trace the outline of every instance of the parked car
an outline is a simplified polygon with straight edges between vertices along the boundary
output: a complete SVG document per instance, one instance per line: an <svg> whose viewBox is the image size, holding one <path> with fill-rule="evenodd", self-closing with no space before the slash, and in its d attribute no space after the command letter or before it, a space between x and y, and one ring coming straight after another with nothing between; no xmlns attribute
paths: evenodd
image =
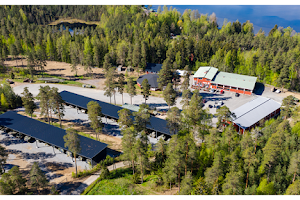
<svg viewBox="0 0 300 200"><path fill-rule="evenodd" d="M235 97L239 97L241 95L239 93L235 93Z"/></svg>
<svg viewBox="0 0 300 200"><path fill-rule="evenodd" d="M216 105L216 109L220 109L220 108L219 104L217 107Z"/></svg>
<svg viewBox="0 0 300 200"><path fill-rule="evenodd" d="M218 103L218 106L222 106L223 104L222 100L221 102L220 100Z"/></svg>
<svg viewBox="0 0 300 200"><path fill-rule="evenodd" d="M279 93L280 93L282 92L278 89L274 92Z"/></svg>
<svg viewBox="0 0 300 200"><path fill-rule="evenodd" d="M203 103L206 103L207 102L206 99L203 99Z"/></svg>
<svg viewBox="0 0 300 200"><path fill-rule="evenodd" d="M32 83L32 80L28 78L26 78L26 80L25 78L23 82L27 82Z"/></svg>
<svg viewBox="0 0 300 200"><path fill-rule="evenodd" d="M209 91L212 93L215 91L213 88Z"/></svg>
<svg viewBox="0 0 300 200"><path fill-rule="evenodd" d="M208 105L209 108L213 108L213 106L212 105Z"/></svg>
<svg viewBox="0 0 300 200"><path fill-rule="evenodd" d="M10 84L13 84L14 82L14 81L7 79L6 78L6 82Z"/></svg>
<svg viewBox="0 0 300 200"><path fill-rule="evenodd" d="M220 90L220 94L224 94L224 90Z"/></svg>

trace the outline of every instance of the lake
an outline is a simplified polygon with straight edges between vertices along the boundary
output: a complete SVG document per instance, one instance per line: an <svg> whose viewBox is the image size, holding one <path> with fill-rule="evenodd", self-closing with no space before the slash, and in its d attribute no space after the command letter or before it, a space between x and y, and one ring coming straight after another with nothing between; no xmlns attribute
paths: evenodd
<svg viewBox="0 0 300 200"><path fill-rule="evenodd" d="M267 35L274 26L276 24L285 28L289 26L293 28L296 32L300 32L300 5L169 5L168 8L171 6L176 9L180 12L183 13L185 9L197 10L201 13L210 15L215 12L219 26L222 27L223 22L225 18L232 22L239 20L241 24L249 20L254 26L254 32L257 33L261 27ZM159 5L153 5L152 7L156 12ZM164 5L161 5L162 10Z"/></svg>

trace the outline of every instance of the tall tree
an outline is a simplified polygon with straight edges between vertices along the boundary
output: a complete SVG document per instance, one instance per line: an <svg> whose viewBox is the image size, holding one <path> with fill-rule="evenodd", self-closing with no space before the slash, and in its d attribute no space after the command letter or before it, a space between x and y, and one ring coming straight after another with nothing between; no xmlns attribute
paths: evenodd
<svg viewBox="0 0 300 200"><path fill-rule="evenodd" d="M182 108L184 109L188 107L189 103L190 100L192 96L192 92L188 89L187 90L183 90L182 95L182 99L180 103L182 104Z"/></svg>
<svg viewBox="0 0 300 200"><path fill-rule="evenodd" d="M98 141L98 134L103 131L102 130L103 126L101 118L102 117L102 113L100 105L96 102L94 101L90 101L87 105L88 113L88 117L91 122L90 123L91 127L93 128L96 133L96 137Z"/></svg>
<svg viewBox="0 0 300 200"><path fill-rule="evenodd" d="M174 89L173 90L173 85L170 83L169 82L166 88L163 92L164 99L167 103L169 107L170 110L170 106L173 106L175 104L176 100L176 93Z"/></svg>
<svg viewBox="0 0 300 200"><path fill-rule="evenodd" d="M118 122L119 126L121 129L125 129L131 127L133 125L133 121L131 117L132 116L132 112L129 110L124 108L124 109L118 111L118 115L119 117Z"/></svg>
<svg viewBox="0 0 300 200"><path fill-rule="evenodd" d="M21 172L20 171L18 166L13 166L8 172L3 174L0 180L0 193L4 195L10 195L17 194L21 195L26 193L27 189L26 184L26 179L24 178L23 177Z"/></svg>
<svg viewBox="0 0 300 200"><path fill-rule="evenodd" d="M45 174L44 173L40 168L37 162L34 162L31 168L30 173L30 183L31 187L36 188L36 190L40 191L39 188L40 188L44 189L49 183L47 179Z"/></svg>
<svg viewBox="0 0 300 200"><path fill-rule="evenodd" d="M166 165L164 169L170 172L172 172L167 175L173 177L176 175L175 178L177 175L178 191L180 194L180 190L181 174L184 169L184 155L182 151L183 147L183 143L182 143L177 135L174 135L171 139L169 143L169 146L167 152L167 159L165 165ZM169 178L169 180L173 180L170 177Z"/></svg>
<svg viewBox="0 0 300 200"><path fill-rule="evenodd" d="M40 102L41 116L44 116L48 118L48 122L50 125L50 114L51 110L50 99L50 90L51 90L49 86L47 85L45 86L40 86L39 93L37 96L37 99L41 101Z"/></svg>
<svg viewBox="0 0 300 200"><path fill-rule="evenodd" d="M178 131L180 127L180 110L176 107L172 107L172 108L168 110L167 115L167 119L166 117L167 123L167 125L171 133L172 134L176 134Z"/></svg>
<svg viewBox="0 0 300 200"><path fill-rule="evenodd" d="M111 98L113 94L114 96L114 100L116 105L115 95L115 91L116 83L114 80L116 74L115 69L116 68L109 68L105 75L106 80L105 81L105 89L104 87L105 93L103 94L109 97L110 97L110 104L111 102Z"/></svg>
<svg viewBox="0 0 300 200"><path fill-rule="evenodd" d="M129 95L131 99L131 105L132 103L132 97L136 95L136 89L135 84L132 77L129 77L127 83L127 92Z"/></svg>
<svg viewBox="0 0 300 200"><path fill-rule="evenodd" d="M142 83L142 93L144 100L145 98L145 103L146 105L146 100L148 100L148 97L151 95L150 86L148 82L148 79L144 79Z"/></svg>
<svg viewBox="0 0 300 200"><path fill-rule="evenodd" d="M124 74L119 74L119 77L117 83L118 92L122 95L122 104L124 104L123 100L123 96L125 85L125 81Z"/></svg>
<svg viewBox="0 0 300 200"><path fill-rule="evenodd" d="M125 159L129 161L130 161L133 172L134 175L135 171L135 164L136 156L135 152L134 145L136 142L137 131L135 130L133 126L130 127L125 129L121 132L123 136L122 139L122 146L124 158Z"/></svg>
<svg viewBox="0 0 300 200"><path fill-rule="evenodd" d="M69 149L68 150L72 152L74 157L75 162L76 176L77 178L77 165L76 158L77 154L81 152L80 140L77 131L74 129L70 128L66 130L66 134L63 138L65 143L64 146Z"/></svg>
<svg viewBox="0 0 300 200"><path fill-rule="evenodd" d="M134 122L135 130L139 132L142 131L146 131L147 125L151 124L150 123L150 114L148 110L149 110L149 106L145 104L141 104L138 112L135 112L133 113L134 117Z"/></svg>
<svg viewBox="0 0 300 200"><path fill-rule="evenodd" d="M217 109L217 111L216 115L218 119L217 126L218 128L222 128L223 131L224 129L224 128L228 123L229 122L233 119L231 118L236 116L232 113L231 112L227 106L223 106L219 109Z"/></svg>
<svg viewBox="0 0 300 200"><path fill-rule="evenodd" d="M294 183L296 177L300 172L300 150L296 152L293 152L292 156L291 157L290 164L288 170L288 174L293 175L293 179L292 182Z"/></svg>
<svg viewBox="0 0 300 200"><path fill-rule="evenodd" d="M54 87L53 87L50 92L51 93L50 102L53 112L55 113L58 118L60 123L60 127L62 128L62 124L61 122L64 115L64 101L60 95L58 91L58 88Z"/></svg>
<svg viewBox="0 0 300 200"><path fill-rule="evenodd" d="M162 67L158 74L158 77L159 75L157 82L158 80L158 85L161 90L162 90L164 86L167 86L170 82L171 84L173 76L172 71L172 66L171 62L169 58L167 58L163 63Z"/></svg>
<svg viewBox="0 0 300 200"><path fill-rule="evenodd" d="M4 173L4 166L8 157L8 153L4 150L6 149L0 145L0 175Z"/></svg>
<svg viewBox="0 0 300 200"><path fill-rule="evenodd" d="M136 141L134 145L134 147L136 158L136 163L139 165L140 169L141 176L142 182L143 184L143 178L145 171L145 169L149 161L148 158L148 145L149 143L148 138L145 132L146 131L142 131L139 138Z"/></svg>
<svg viewBox="0 0 300 200"><path fill-rule="evenodd" d="M34 98L32 94L32 93L29 92L28 87L25 87L23 93L22 92L23 97L22 98L23 104L25 108L25 112L31 116L32 119L32 115L34 111L37 107L35 103L34 102Z"/></svg>
<svg viewBox="0 0 300 200"><path fill-rule="evenodd" d="M190 81L190 76L191 72L188 65L186 65L184 69L184 79L181 85L181 90L183 91L188 90Z"/></svg>

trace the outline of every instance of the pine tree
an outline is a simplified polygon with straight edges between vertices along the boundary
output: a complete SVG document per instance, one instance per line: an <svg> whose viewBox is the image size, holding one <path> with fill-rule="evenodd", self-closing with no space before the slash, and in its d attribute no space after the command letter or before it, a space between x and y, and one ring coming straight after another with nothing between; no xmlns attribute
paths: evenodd
<svg viewBox="0 0 300 200"><path fill-rule="evenodd" d="M35 103L34 102L34 98L32 94L32 93L29 92L28 87L25 87L23 93L22 92L23 97L22 98L23 104L25 108L25 112L31 116L32 119L32 113L33 115L34 111L37 107Z"/></svg>
<svg viewBox="0 0 300 200"><path fill-rule="evenodd" d="M10 107L9 106L8 104L5 96L4 93L1 93L1 105L2 109L6 110Z"/></svg>
<svg viewBox="0 0 300 200"><path fill-rule="evenodd" d="M123 96L125 85L125 81L124 74L119 74L119 78L117 82L117 85L118 91L122 96L122 104L124 104L123 101Z"/></svg>
<svg viewBox="0 0 300 200"><path fill-rule="evenodd" d="M223 174L223 167L222 156L220 152L216 152L215 155L214 159L213 164L210 168L207 168L204 174L205 174L205 182L210 186L212 186L216 183L214 182L218 182L218 178Z"/></svg>
<svg viewBox="0 0 300 200"><path fill-rule="evenodd" d="M175 104L176 100L176 93L174 89L173 90L173 85L170 83L169 83L166 88L163 92L164 99L168 105L170 110L170 106L173 106Z"/></svg>
<svg viewBox="0 0 300 200"><path fill-rule="evenodd" d="M0 174L1 176L4 172L4 168L6 161L8 157L8 153L4 150L6 149L0 145Z"/></svg>
<svg viewBox="0 0 300 200"><path fill-rule="evenodd" d="M134 146L135 142L136 144L136 139L137 133L133 126L130 127L123 130L122 131L122 136L123 134L122 141L122 146L124 158L125 159L129 161L130 161L133 172L134 175L135 171L135 164L136 156Z"/></svg>
<svg viewBox="0 0 300 200"><path fill-rule="evenodd" d="M182 184L180 194L183 195L190 195L192 191L192 186L193 180L191 172L188 172L184 177L182 181Z"/></svg>
<svg viewBox="0 0 300 200"><path fill-rule="evenodd" d="M63 136L64 142L65 142L64 146L69 149L68 150L72 152L75 160L76 178L77 176L77 165L76 158L77 154L81 152L80 139L78 135L77 131L71 128L70 128L66 130L66 135Z"/></svg>
<svg viewBox="0 0 300 200"><path fill-rule="evenodd" d="M140 169L141 176L142 182L143 184L143 178L145 171L145 169L149 161L148 158L148 145L149 143L148 138L145 132L143 130L140 134L140 138L137 139L134 145L134 149L136 157L136 163L139 165Z"/></svg>
<svg viewBox="0 0 300 200"><path fill-rule="evenodd" d="M295 181L291 184L289 186L286 191L285 195L299 195L300 193L300 180L297 180Z"/></svg>
<svg viewBox="0 0 300 200"><path fill-rule="evenodd" d="M132 116L132 112L129 110L124 108L124 109L118 111L118 115L119 117L118 122L119 126L121 129L125 129L131 127L133 125L133 121L131 117Z"/></svg>
<svg viewBox="0 0 300 200"><path fill-rule="evenodd" d="M105 79L106 78L104 85L105 83L105 89L104 87L105 93L103 94L109 97L110 97L110 104L111 102L111 98L114 94L114 100L116 105L115 95L115 91L116 83L114 80L116 73L114 68L109 68L105 75Z"/></svg>
<svg viewBox="0 0 300 200"><path fill-rule="evenodd" d="M16 194L20 195L25 194L27 190L26 183L26 179L22 177L22 173L19 171L19 167L17 166L13 166L8 172L3 174L0 181L0 193L4 195L11 195Z"/></svg>
<svg viewBox="0 0 300 200"><path fill-rule="evenodd" d="M103 131L102 130L103 126L101 118L102 117L102 113L100 105L95 101L90 101L87 105L88 113L88 117L91 122L90 123L91 127L93 128L96 133L96 137L98 141L98 134Z"/></svg>
<svg viewBox="0 0 300 200"><path fill-rule="evenodd" d="M39 192L39 188L40 188L44 189L49 183L47 179L45 174L43 172L39 167L38 163L36 162L34 162L31 168L30 173L30 183L31 187L36 188Z"/></svg>
<svg viewBox="0 0 300 200"><path fill-rule="evenodd" d="M127 83L127 90L126 88L128 95L129 93L129 95L131 99L131 105L132 103L132 97L136 95L136 90L134 82L132 77L129 77Z"/></svg>
<svg viewBox="0 0 300 200"><path fill-rule="evenodd" d="M172 70L171 72L172 65L169 58L167 58L164 62L161 69L158 74L158 77L159 75L157 82L158 80L158 85L161 90L162 90L163 87L167 85L172 82L173 75L172 74Z"/></svg>
<svg viewBox="0 0 300 200"><path fill-rule="evenodd" d="M288 174L293 175L293 179L292 182L294 183L296 177L300 172L300 150L296 152L293 152L293 153L290 160L290 164L288 170Z"/></svg>
<svg viewBox="0 0 300 200"><path fill-rule="evenodd" d="M187 90L183 90L182 95L182 99L180 103L182 104L182 108L185 109L188 107L189 103L190 100L192 96L192 92L188 89Z"/></svg>
<svg viewBox="0 0 300 200"><path fill-rule="evenodd" d="M229 122L230 122L235 115L232 113L231 112L227 106L223 106L219 109L217 109L217 111L216 115L218 119L217 126L218 128L222 128L223 131L224 129L224 128L228 123Z"/></svg>
<svg viewBox="0 0 300 200"><path fill-rule="evenodd" d="M47 84L47 86L40 86L39 93L36 98L41 101L40 102L41 116L44 116L48 118L48 122L50 125L50 113L51 109L50 98L51 94L50 93L50 88Z"/></svg>
<svg viewBox="0 0 300 200"><path fill-rule="evenodd" d="M150 113L148 112L149 108L149 106L145 104L141 104L138 112L134 112L133 114L134 118L134 122L135 130L139 132L142 131L146 131L147 129L147 125L150 125Z"/></svg>
<svg viewBox="0 0 300 200"><path fill-rule="evenodd" d="M143 98L145 99L145 103L146 105L146 100L148 100L148 97L151 95L150 86L147 79L144 79L142 83L142 92Z"/></svg>
<svg viewBox="0 0 300 200"><path fill-rule="evenodd" d="M179 129L180 125L180 110L176 107L172 107L172 108L168 110L167 115L167 119L166 117L167 123L167 125L170 131L170 132L172 135L177 133Z"/></svg>
<svg viewBox="0 0 300 200"><path fill-rule="evenodd" d="M56 115L58 118L60 123L60 127L62 128L62 124L61 122L64 115L64 110L65 112L64 105L64 101L60 95L58 91L58 88L53 87L50 92L51 94L50 99L50 103L53 111Z"/></svg>
<svg viewBox="0 0 300 200"><path fill-rule="evenodd" d="M184 69L184 80L182 84L181 85L181 90L183 91L188 90L190 81L190 76L191 72L188 65L186 65Z"/></svg>

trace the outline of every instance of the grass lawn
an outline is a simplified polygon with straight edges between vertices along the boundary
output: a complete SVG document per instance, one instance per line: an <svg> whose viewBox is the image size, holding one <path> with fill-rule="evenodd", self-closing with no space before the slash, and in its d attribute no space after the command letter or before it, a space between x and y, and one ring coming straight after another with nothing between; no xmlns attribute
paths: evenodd
<svg viewBox="0 0 300 200"><path fill-rule="evenodd" d="M110 175L109 179L102 180L95 184L95 186L88 191L87 195L161 195L165 189L163 186L157 186L156 182L158 181L159 177L156 175L145 175L144 178L144 183L142 184L134 184L132 177L133 177L131 168L121 168L111 172Z"/></svg>

